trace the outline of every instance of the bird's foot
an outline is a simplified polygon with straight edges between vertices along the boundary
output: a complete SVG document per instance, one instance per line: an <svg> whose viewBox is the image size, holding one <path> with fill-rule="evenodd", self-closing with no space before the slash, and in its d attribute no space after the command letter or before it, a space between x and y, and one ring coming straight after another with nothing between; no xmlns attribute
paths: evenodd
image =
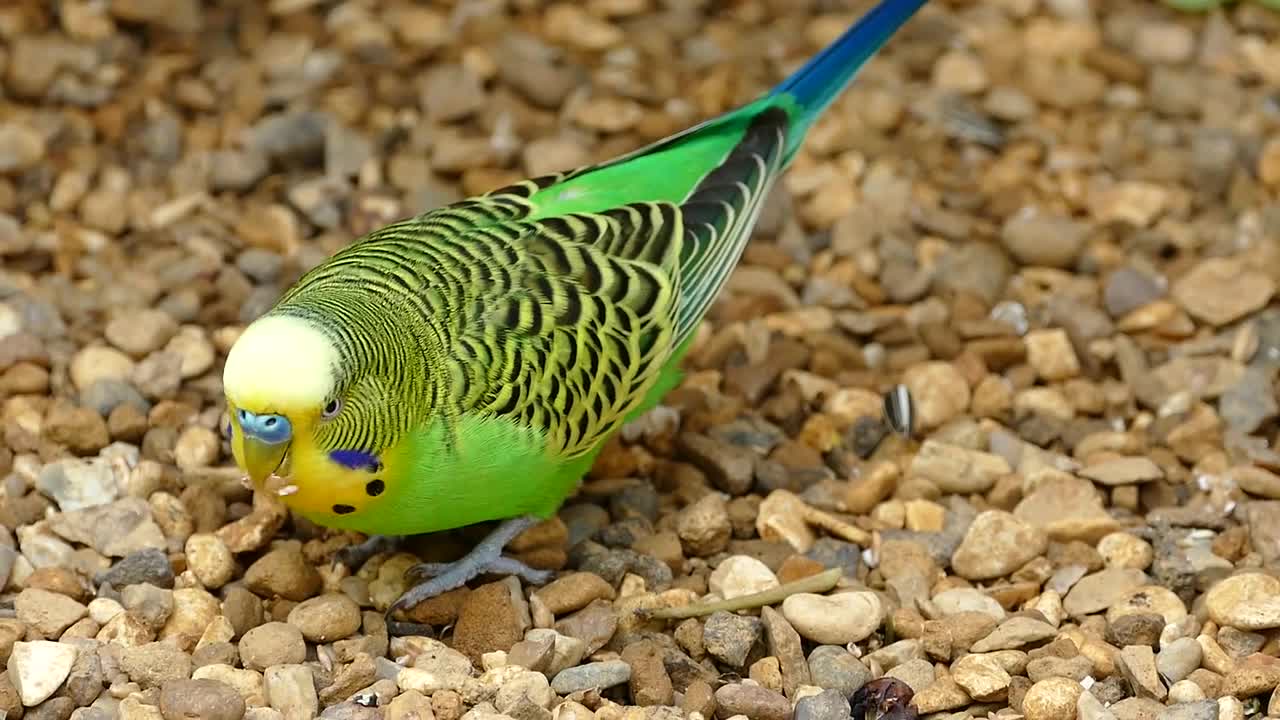
<svg viewBox="0 0 1280 720"><path fill-rule="evenodd" d="M357 572L369 559L380 553L393 551L399 549L405 541L405 537L393 536L373 535L361 543L350 545L338 551L334 557L335 563L345 566L353 573Z"/></svg>
<svg viewBox="0 0 1280 720"><path fill-rule="evenodd" d="M407 610L430 598L460 587L481 574L516 575L529 584L539 585L548 582L553 575L552 571L535 569L520 561L503 555L502 551L509 542L529 528L542 521L537 517L524 516L505 521L462 558L450 563L423 563L410 568L406 575L418 582L391 605L387 612L388 617L397 610Z"/></svg>

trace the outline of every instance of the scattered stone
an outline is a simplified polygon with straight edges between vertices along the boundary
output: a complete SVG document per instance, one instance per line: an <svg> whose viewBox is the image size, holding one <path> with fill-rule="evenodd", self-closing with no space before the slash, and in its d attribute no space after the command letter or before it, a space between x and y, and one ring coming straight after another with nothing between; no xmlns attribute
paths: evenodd
<svg viewBox="0 0 1280 720"><path fill-rule="evenodd" d="M703 627L702 640L705 650L715 658L732 667L743 667L748 654L761 637L762 633L761 621L757 618L721 611L717 611L707 618Z"/></svg>
<svg viewBox="0 0 1280 720"><path fill-rule="evenodd" d="M1044 533L1007 512L992 510L978 515L968 529L963 540L951 558L951 564L956 573L969 580L983 580L1005 576L1044 552L1048 541Z"/></svg>
<svg viewBox="0 0 1280 720"><path fill-rule="evenodd" d="M825 596L807 593L801 593L789 596L782 604L782 614L801 636L818 643L840 645L863 640L879 627L885 616L885 608L878 595L870 592L843 592Z"/></svg>
<svg viewBox="0 0 1280 720"><path fill-rule="evenodd" d="M631 667L625 662L617 660L613 661L594 662L565 669L558 673L551 682L551 687L557 693L564 695L591 689L602 690L628 682L631 676Z"/></svg>
<svg viewBox="0 0 1280 720"><path fill-rule="evenodd" d="M47 641L21 642L12 643L8 664L8 675L24 707L35 707L54 694L68 677L77 657L75 646Z"/></svg>

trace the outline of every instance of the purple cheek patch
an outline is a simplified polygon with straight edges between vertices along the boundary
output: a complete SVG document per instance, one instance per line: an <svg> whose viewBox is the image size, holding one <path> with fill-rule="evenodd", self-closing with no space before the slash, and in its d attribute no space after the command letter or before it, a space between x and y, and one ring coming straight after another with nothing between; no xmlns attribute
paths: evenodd
<svg viewBox="0 0 1280 720"><path fill-rule="evenodd" d="M334 450L329 453L330 459L346 468L355 470L364 469L375 472L382 467L377 455L359 450Z"/></svg>

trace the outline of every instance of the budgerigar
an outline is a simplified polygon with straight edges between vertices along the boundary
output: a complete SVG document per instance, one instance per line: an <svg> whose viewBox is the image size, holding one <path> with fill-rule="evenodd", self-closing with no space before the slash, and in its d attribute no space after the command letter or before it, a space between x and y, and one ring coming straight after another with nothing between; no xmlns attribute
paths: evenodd
<svg viewBox="0 0 1280 720"><path fill-rule="evenodd" d="M514 184L372 231L304 275L271 310L248 326L230 350L223 374L234 458L258 489L278 493L294 512L321 525L394 538L501 520L505 521L460 561L417 568L427 578L399 598L390 610L409 607L485 573L516 574L536 585L551 576L502 554L509 540L557 511L586 473L605 441L627 421L655 405L679 380L678 364L701 320L736 265L770 188L795 155L810 127L871 57L926 0L883 0L833 43L762 98L616 160Z"/></svg>

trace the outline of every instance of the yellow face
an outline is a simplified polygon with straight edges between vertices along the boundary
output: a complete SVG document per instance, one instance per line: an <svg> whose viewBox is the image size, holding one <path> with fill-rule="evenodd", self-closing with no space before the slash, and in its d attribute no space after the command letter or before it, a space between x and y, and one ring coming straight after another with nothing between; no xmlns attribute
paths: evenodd
<svg viewBox="0 0 1280 720"><path fill-rule="evenodd" d="M392 461L395 452L384 452L380 458L361 452L323 447L319 440L334 422L358 421L349 408L344 414L344 398L338 396L339 355L325 334L300 319L268 315L250 325L232 347L223 373L231 430L231 444L236 463L259 490L281 497L290 508L322 524L360 529L369 519L361 513L378 500L386 487L384 461ZM374 379L366 377L344 388L360 398L386 393Z"/></svg>
<svg viewBox="0 0 1280 720"><path fill-rule="evenodd" d="M299 319L289 317L267 316L251 324L232 347L224 369L223 379L232 431L232 448L237 463L259 489L273 476L288 477L290 452L313 436L315 425L341 411L340 399L333 396L338 355L330 341L319 331Z"/></svg>

